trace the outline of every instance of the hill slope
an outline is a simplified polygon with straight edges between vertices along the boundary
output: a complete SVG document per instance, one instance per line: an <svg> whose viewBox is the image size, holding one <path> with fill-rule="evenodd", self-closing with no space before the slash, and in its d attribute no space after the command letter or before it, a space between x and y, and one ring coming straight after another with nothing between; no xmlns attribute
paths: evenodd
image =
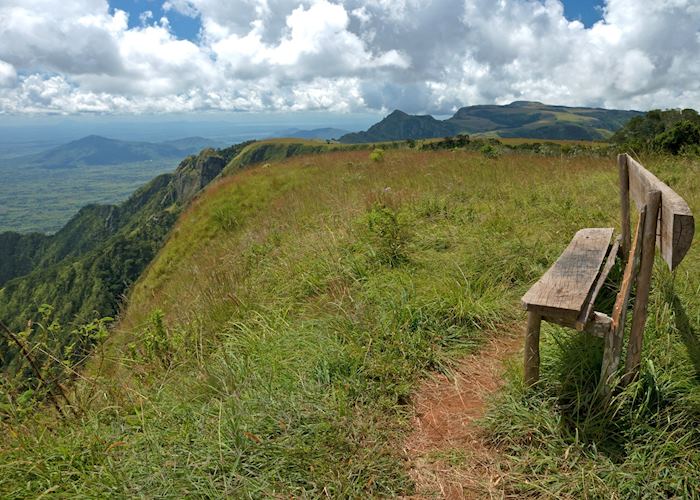
<svg viewBox="0 0 700 500"><path fill-rule="evenodd" d="M0 233L0 321L19 331L30 319L37 320L42 304L54 306L53 319L67 325L83 322L93 317L115 315L126 291L139 276L165 241L180 211L210 182L222 173L235 173L255 163L286 158L302 154L312 154L340 149L355 149L354 146L330 145L316 141L277 140L256 142L250 141L219 150L207 149L182 161L174 173L161 175L145 185L120 205L89 205L84 207L58 232L50 236L34 233L24 235L13 232ZM5 338L0 337L0 368L5 368L17 353L7 345ZM235 218L229 221L223 215L222 224L235 224Z"/></svg>
<svg viewBox="0 0 700 500"><path fill-rule="evenodd" d="M80 419L55 422L46 414L22 421L20 396L7 390L4 419L13 432L0 433L0 497L37 496L49 489L57 496L104 496L289 497L382 497L414 494L415 490L402 448L413 417L410 401L417 382L432 370L448 373L459 357L478 350L486 338L525 327L519 297L549 266L580 227L617 225L618 209L615 160L511 154L492 161L474 152L389 150L382 162L369 161L367 151L332 151L327 154L284 159L217 179L181 214L168 241L132 291L121 323L73 396L86 411ZM700 479L699 401L697 333L700 329L700 246L695 245L675 277L656 269L643 371L640 383L617 395L610 414L599 410L593 397L600 360L601 340L543 324L543 385L534 391L523 392L519 356L508 371L509 384L489 420L489 440L507 450L498 465L507 477L496 485L504 496L599 497L693 497ZM670 178L696 211L700 209L697 163L661 160L648 164L662 178ZM458 478L461 468L472 466L469 443L455 442L453 448L428 458Z"/></svg>
<svg viewBox="0 0 700 500"><path fill-rule="evenodd" d="M4 258L0 270L0 320L14 329L21 330L29 319L35 319L41 304L51 304L55 309L54 319L67 325L84 322L95 316L114 316L125 292L138 277L162 245L179 213L197 193L221 172L229 160L245 147L245 143L225 150L215 151L210 149L184 159L174 173L160 175L137 191L121 205L89 205L80 210L60 231L50 236L32 234L0 233L0 255ZM6 337L0 337L0 367L7 370L17 351L8 344ZM64 332L66 342L71 334Z"/></svg>
<svg viewBox="0 0 700 500"><path fill-rule="evenodd" d="M449 119L440 121L428 116L412 116L399 111L395 111L365 132L348 134L340 138L341 142L347 143L374 142L444 137L460 133L473 134L485 134L507 138L514 137L544 139L593 140L606 139L633 117L642 114L636 111L625 111L596 108L553 106L535 102L517 101L505 106L491 105L480 105L461 108Z"/></svg>

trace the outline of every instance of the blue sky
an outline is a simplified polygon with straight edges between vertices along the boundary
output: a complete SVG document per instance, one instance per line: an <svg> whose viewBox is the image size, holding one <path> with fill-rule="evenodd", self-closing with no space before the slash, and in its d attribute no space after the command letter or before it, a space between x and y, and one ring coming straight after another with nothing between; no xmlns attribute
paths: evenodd
<svg viewBox="0 0 700 500"><path fill-rule="evenodd" d="M398 108L410 113L451 114L461 106L531 100L555 104L644 110L656 108L695 107L700 100L700 10L695 0L296 0L0 0L0 116L75 115L136 115L189 113L283 113L316 112L384 114Z"/></svg>
<svg viewBox="0 0 700 500"><path fill-rule="evenodd" d="M598 0L563 0L565 14L568 19L573 20L580 20L585 26L589 27L593 24L601 19L603 2Z"/></svg>
<svg viewBox="0 0 700 500"><path fill-rule="evenodd" d="M168 20L172 29L173 34L180 38L194 41L198 35L201 25L199 16L194 17L183 15L174 9L170 9L166 12L163 8L163 2L155 0L109 0L109 5L111 9L119 9L129 13L129 27L132 28L142 25L141 16L148 12L152 13L153 19L157 20L165 16Z"/></svg>
<svg viewBox="0 0 700 500"><path fill-rule="evenodd" d="M198 35L201 25L199 17L192 17L181 14L176 9L163 10L161 2L153 0L109 0L109 4L112 9L120 9L126 11L129 15L129 27L138 27L141 23L140 18L144 13L151 12L155 20L159 19L164 16L168 18L173 32L177 37L194 41ZM601 19L603 2L599 0L563 0L565 16L570 20L578 20L588 27Z"/></svg>

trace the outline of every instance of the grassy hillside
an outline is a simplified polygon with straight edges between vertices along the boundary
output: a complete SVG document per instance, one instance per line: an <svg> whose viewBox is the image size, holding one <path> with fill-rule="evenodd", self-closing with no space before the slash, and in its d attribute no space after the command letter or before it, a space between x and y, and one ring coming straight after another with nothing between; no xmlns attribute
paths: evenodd
<svg viewBox="0 0 700 500"><path fill-rule="evenodd" d="M554 106L537 102L517 101L505 106L481 105L462 108L451 118L447 122L463 131L475 134L485 133L505 138L518 138L560 140L595 140L606 139L633 117L641 115L638 111L612 110L597 108Z"/></svg>
<svg viewBox="0 0 700 500"><path fill-rule="evenodd" d="M74 326L98 317L115 315L125 293L162 246L181 211L198 192L221 172L229 160L247 144L243 144L224 150L205 150L182 161L174 173L159 176L138 190L121 205L89 205L84 207L56 234L49 236L32 234L0 233L0 255L4 258L0 270L0 321L17 332L27 329L24 335L31 341L39 341L42 329L52 327L50 338L41 341L40 351L60 351L63 357L64 347L82 336ZM16 343L4 335L0 337L0 368L8 375L30 380L34 377L26 368ZM41 316L44 304L53 306L53 316L49 319ZM38 329L26 325L32 321L38 323Z"/></svg>
<svg viewBox="0 0 700 500"><path fill-rule="evenodd" d="M230 175L248 166L260 163L265 164L296 156L307 155L312 155L336 151L366 150L369 146L363 145L356 145L330 144L316 140L307 140L292 138L281 138L254 142L246 147L230 161L223 172L224 176Z"/></svg>
<svg viewBox="0 0 700 500"><path fill-rule="evenodd" d="M417 382L431 370L449 371L459 357L478 349L485 339L525 323L518 297L543 273L580 227L617 225L617 178L613 160L508 154L493 160L472 151L387 151L383 161L370 161L367 151L336 151L275 161L217 180L181 215L167 243L134 288L116 331L70 397L85 411L77 421L56 422L49 411L26 417L20 396L9 391L0 408L0 496L107 496L304 496L359 497L410 494L413 490L400 445L410 429L411 397ZM524 394L515 359L509 383L488 424L491 440L504 452L501 467L511 472L503 493L577 496L593 487L594 496L689 496L698 482L700 394L697 339L700 328L700 246L696 244L673 279L657 265L649 326L648 360L640 384L617 399L618 414L601 416L587 395L598 371L583 368L600 357L600 344L551 327L544 327L543 388ZM699 209L698 164L660 160L648 164ZM444 466L459 468L464 453Z"/></svg>

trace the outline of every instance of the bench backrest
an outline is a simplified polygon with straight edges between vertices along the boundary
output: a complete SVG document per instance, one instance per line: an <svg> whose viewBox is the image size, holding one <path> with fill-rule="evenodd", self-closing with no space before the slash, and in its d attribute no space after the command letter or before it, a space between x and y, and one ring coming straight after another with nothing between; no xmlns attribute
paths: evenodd
<svg viewBox="0 0 700 500"><path fill-rule="evenodd" d="M683 259L690 247L695 231L695 225L694 218L687 203L675 192L635 160L625 153L620 159L621 167L623 162L627 168L621 168L621 173L626 170L628 177L628 183L622 182L622 186L628 185L629 194L639 211L646 204L647 194L652 191L659 191L661 195L661 203L657 228L657 245L670 270L674 270ZM627 207L623 207L623 225L625 220L624 212Z"/></svg>

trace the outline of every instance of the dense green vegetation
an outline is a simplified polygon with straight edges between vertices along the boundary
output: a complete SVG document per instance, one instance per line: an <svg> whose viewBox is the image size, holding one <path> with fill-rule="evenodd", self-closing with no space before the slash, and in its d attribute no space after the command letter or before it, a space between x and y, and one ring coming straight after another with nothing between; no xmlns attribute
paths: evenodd
<svg viewBox="0 0 700 500"><path fill-rule="evenodd" d="M470 106L459 109L451 118L441 121L429 116L412 116L397 110L365 132L348 134L340 138L341 143L360 143L443 137L461 134L481 134L494 137L557 140L600 140L608 138L631 118L642 114L636 111L611 110L595 108L574 108L562 106L551 106L536 102L517 101L505 106L489 105Z"/></svg>
<svg viewBox="0 0 700 500"><path fill-rule="evenodd" d="M73 325L88 321L95 317L115 316L122 297L162 246L179 213L197 193L220 173L233 156L245 147L245 143L223 151L205 150L198 155L185 158L174 173L159 176L137 191L121 205L89 205L83 208L59 231L52 236L0 233L0 254L4 257L0 269L0 319L14 331L22 331L28 320L37 318L44 304L53 305L52 318L65 326L64 330L55 332L54 342L65 345L71 342ZM6 337L0 337L0 366L11 374L21 371L23 361L18 355L18 346L9 344ZM33 331L27 333L31 341Z"/></svg>
<svg viewBox="0 0 700 500"><path fill-rule="evenodd" d="M578 156L611 157L620 149L616 146L605 143L595 143L579 141L553 141L533 142L527 141L478 137L473 138L465 134L436 140L423 141L419 144L414 142L412 147L418 147L422 150L430 151L447 150L463 150L479 152L490 158L495 158L503 154L530 154L542 156L560 156L573 157Z"/></svg>
<svg viewBox="0 0 700 500"><path fill-rule="evenodd" d="M612 137L612 141L624 148L646 153L655 152L676 154L700 154L700 115L694 109L685 109L681 110L653 110L632 119Z"/></svg>
<svg viewBox="0 0 700 500"><path fill-rule="evenodd" d="M384 148L380 158L372 161L368 151L329 151L325 154L276 160L217 180L182 213L166 244L132 290L118 326L70 394L81 416L57 420L50 410L26 415L26 401L10 387L0 405L0 496L25 497L49 492L59 496L360 497L410 494L413 489L401 451L412 418L411 397L417 382L430 370L449 371L459 357L478 349L485 339L523 325L519 296L546 270L580 227L618 225L617 177L611 158L510 153L493 159L481 152ZM700 247L695 244L674 277L657 265L641 381L615 398L611 411L601 410L592 396L601 350L600 342L550 326L544 327L543 382L534 392L522 389L519 355L508 374L509 383L486 422L507 480L497 485L505 494L579 497L692 497L697 491L700 451L699 418ZM660 159L646 164L687 199L696 214L700 208L697 162ZM454 453L446 468L469 467L463 454Z"/></svg>
<svg viewBox="0 0 700 500"><path fill-rule="evenodd" d="M53 344L45 343L45 349L51 350L73 344L79 333L74 326L95 318L114 316L130 286L136 280L164 243L180 212L199 191L224 171L234 172L257 162L284 158L305 153L317 153L339 148L350 149L355 148L310 141L303 142L289 140L275 142L243 143L219 150L206 149L198 155L186 158L174 173L161 175L137 191L122 205L87 205L56 234L49 236L38 234L23 235L12 232L0 233L0 254L4 257L0 266L0 320L14 331L22 331L27 321L42 316L45 303L51 305L51 319L64 327L54 329L55 337ZM30 383L37 377L26 369L26 360L19 356L19 347L0 336L0 368L28 379ZM220 224L235 226L236 220L222 213ZM31 341L38 331L30 328L23 334Z"/></svg>

